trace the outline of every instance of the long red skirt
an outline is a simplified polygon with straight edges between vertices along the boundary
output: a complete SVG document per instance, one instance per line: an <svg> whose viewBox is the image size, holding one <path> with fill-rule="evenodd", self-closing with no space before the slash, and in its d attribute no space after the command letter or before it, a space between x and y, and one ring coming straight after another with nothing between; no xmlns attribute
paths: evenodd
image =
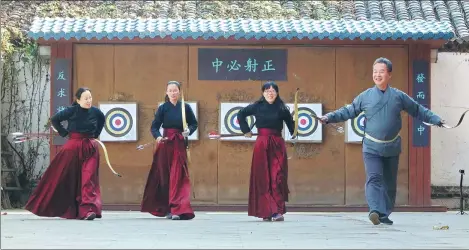
<svg viewBox="0 0 469 250"><path fill-rule="evenodd" d="M280 131L260 128L258 134L254 147L251 170L248 209L248 215L263 218L272 217L273 213L282 215L286 213L286 207L285 202L287 202L289 192L287 180L288 174L288 161L285 144Z"/></svg>
<svg viewBox="0 0 469 250"><path fill-rule="evenodd" d="M48 217L59 217L69 219L83 219L91 212L95 213L97 218L102 218L102 203L99 182L98 170L99 168L99 152L97 142L83 134L75 133L70 133L69 140L63 145L61 149L54 158L42 177L33 193L30 197L25 207L29 211L39 216Z"/></svg>
<svg viewBox="0 0 469 250"><path fill-rule="evenodd" d="M141 212L148 212L155 216L161 217L166 216L169 212L173 215L177 215L183 220L189 220L195 217L193 210L190 203L190 198L191 188L187 165L187 157L185 149L184 140L180 130L172 129L165 129L163 136L169 139L161 141L153 157L152 165L148 177L141 205Z"/></svg>

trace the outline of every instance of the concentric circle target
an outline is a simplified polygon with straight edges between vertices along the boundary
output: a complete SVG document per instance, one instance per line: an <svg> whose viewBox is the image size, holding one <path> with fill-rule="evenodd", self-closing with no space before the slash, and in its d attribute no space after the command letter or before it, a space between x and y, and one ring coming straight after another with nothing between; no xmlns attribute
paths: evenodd
<svg viewBox="0 0 469 250"><path fill-rule="evenodd" d="M109 135L116 137L122 137L126 135L131 131L133 124L133 119L130 113L126 110L122 108L113 108L106 113L105 118L105 124L104 128Z"/></svg>
<svg viewBox="0 0 469 250"><path fill-rule="evenodd" d="M357 118L352 119L352 129L356 134L360 136L364 136L364 133L366 121L365 113L363 112L356 117Z"/></svg>
<svg viewBox="0 0 469 250"><path fill-rule="evenodd" d="M244 107L234 107L229 110L228 111L225 116L224 119L225 126L229 133L232 134L240 134L244 133L241 130L237 116L238 112ZM249 115L246 119L249 127L251 127L254 122L254 117Z"/></svg>
<svg viewBox="0 0 469 250"><path fill-rule="evenodd" d="M298 136L304 137L312 135L317 129L318 125L318 123L317 119L313 118L312 115L317 116L317 115L314 111L309 108L305 107L299 107L298 110ZM294 115L294 112L291 114Z"/></svg>

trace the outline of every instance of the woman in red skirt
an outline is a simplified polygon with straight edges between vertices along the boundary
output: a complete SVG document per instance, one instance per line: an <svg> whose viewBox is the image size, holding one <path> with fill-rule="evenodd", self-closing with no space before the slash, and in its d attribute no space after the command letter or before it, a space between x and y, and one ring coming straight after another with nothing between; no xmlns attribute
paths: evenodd
<svg viewBox="0 0 469 250"><path fill-rule="evenodd" d="M193 133L197 128L198 124L190 105L185 104L185 110L188 128L183 131L182 108L182 104L179 100L180 92L180 83L175 81L170 81L167 85L165 100L164 104L160 105L158 108L151 126L151 132L156 141L156 149L153 156L153 160L144 192L141 207L141 212L148 212L155 216L161 217L166 216L166 218L174 220L189 220L195 217L190 201L191 188L188 171L186 150L187 137ZM159 131L161 126L165 129L162 136Z"/></svg>
<svg viewBox="0 0 469 250"><path fill-rule="evenodd" d="M288 201L288 195L289 191L287 182L288 168L286 149L284 139L282 138L283 122L285 122L291 135L293 135L294 129L294 120L289 110L279 96L279 87L273 82L267 82L262 87L263 96L257 101L240 110L237 117L242 131L248 138L252 136L251 132L246 120L246 117L253 115L256 119L256 126L258 129L258 135L254 146L251 170L249 194L248 207L248 215L263 218L264 221L283 221L286 210L285 202Z"/></svg>
<svg viewBox="0 0 469 250"><path fill-rule="evenodd" d="M92 96L89 88L79 88L75 94L76 100L71 106L57 113L50 118L53 126L62 137L68 136L68 140L54 157L28 201L25 208L36 215L46 217L59 217L69 219L80 219L91 220L102 217L102 203L98 176L99 160L99 152L97 142L92 139L99 137L104 125L104 114L97 108L92 106ZM67 130L62 126L61 121L68 121Z"/></svg>

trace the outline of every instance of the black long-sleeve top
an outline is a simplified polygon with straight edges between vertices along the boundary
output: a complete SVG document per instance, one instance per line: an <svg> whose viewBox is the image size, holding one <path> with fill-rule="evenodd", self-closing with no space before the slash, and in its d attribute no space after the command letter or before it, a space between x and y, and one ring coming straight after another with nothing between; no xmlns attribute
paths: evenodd
<svg viewBox="0 0 469 250"><path fill-rule="evenodd" d="M151 133L155 139L162 136L159 130L161 126L165 129L170 128L183 130L182 117L182 112L181 107L182 103L178 101L175 106L170 102L166 102L158 107L153 121L151 127ZM186 103L185 105L186 119L187 124L191 135L197 130L198 124L196 118L192 109L190 105Z"/></svg>
<svg viewBox="0 0 469 250"><path fill-rule="evenodd" d="M101 110L95 107L88 109L83 108L78 105L73 105L57 113L51 117L51 122L54 128L56 129L60 136L64 137L68 135L68 133L73 132L81 133L90 135L94 138L98 138L104 126L105 117ZM66 130L61 123L63 121L69 122Z"/></svg>
<svg viewBox="0 0 469 250"><path fill-rule="evenodd" d="M280 105L275 104L270 104L265 101L261 101L249 105L238 112L237 117L240 125L241 131L245 134L251 131L245 118L252 115L256 118L256 128L265 128L274 129L279 131L283 131L283 123L284 121L291 135L293 135L294 129L294 123L293 118L290 112L287 108L281 108Z"/></svg>

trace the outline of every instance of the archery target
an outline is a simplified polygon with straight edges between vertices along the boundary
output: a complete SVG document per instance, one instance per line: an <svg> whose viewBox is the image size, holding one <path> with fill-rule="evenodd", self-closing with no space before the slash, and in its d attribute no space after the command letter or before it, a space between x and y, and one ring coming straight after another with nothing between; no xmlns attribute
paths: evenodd
<svg viewBox="0 0 469 250"><path fill-rule="evenodd" d="M122 108L113 108L107 112L105 116L105 124L104 128L108 134L109 134L115 137L120 137L124 136L129 133L132 127L133 123L132 118L129 112L126 110Z"/></svg>
<svg viewBox="0 0 469 250"><path fill-rule="evenodd" d="M364 135L365 126L366 120L365 113L363 112L353 119L348 120L346 121L345 140L348 143L361 143Z"/></svg>
<svg viewBox="0 0 469 250"><path fill-rule="evenodd" d="M317 130L319 122L315 119L314 119L312 115L317 116L317 115L314 111L309 108L305 107L299 107L298 110L298 132L299 136L303 137L312 135ZM294 112L291 114L294 115Z"/></svg>
<svg viewBox="0 0 469 250"><path fill-rule="evenodd" d="M189 105L191 108L197 121L198 121L198 104L197 102L193 102L185 101L185 103ZM192 135L188 136L188 140L190 141L199 140L199 129L197 128ZM160 127L160 132L163 136L164 131L163 127ZM163 104L163 102L162 101L159 105L159 106ZM186 116L188 115L186 111Z"/></svg>
<svg viewBox="0 0 469 250"><path fill-rule="evenodd" d="M227 111L227 113L224 118L225 120L224 122L226 126L226 128L230 134L242 134L241 128L238 120L237 117L238 112L243 108L241 107L234 107ZM253 126L254 121L254 116L250 116L246 118L249 127Z"/></svg>
<svg viewBox="0 0 469 250"><path fill-rule="evenodd" d="M318 143L322 142L322 124L316 119L312 116L316 116L318 117L322 116L322 104L312 103L302 103L298 105L298 142L313 143ZM287 126L285 124L284 129L284 137L288 141L290 141L291 136ZM291 113L294 117L294 104L287 104Z"/></svg>
<svg viewBox="0 0 469 250"><path fill-rule="evenodd" d="M244 133L241 130L239 122L237 118L238 112L243 108L249 105L251 103L221 103L220 112L220 134L240 134L239 137L235 137L221 138L221 140L236 141L253 141L256 139L256 135L250 138L246 138L240 135ZM255 121L255 116L249 116L246 118L249 128L253 125ZM251 131L253 133L258 133L255 125Z"/></svg>
<svg viewBox="0 0 469 250"><path fill-rule="evenodd" d="M137 103L100 103L99 106L105 117L104 120L104 127L101 133L100 138L101 141L137 141Z"/></svg>

